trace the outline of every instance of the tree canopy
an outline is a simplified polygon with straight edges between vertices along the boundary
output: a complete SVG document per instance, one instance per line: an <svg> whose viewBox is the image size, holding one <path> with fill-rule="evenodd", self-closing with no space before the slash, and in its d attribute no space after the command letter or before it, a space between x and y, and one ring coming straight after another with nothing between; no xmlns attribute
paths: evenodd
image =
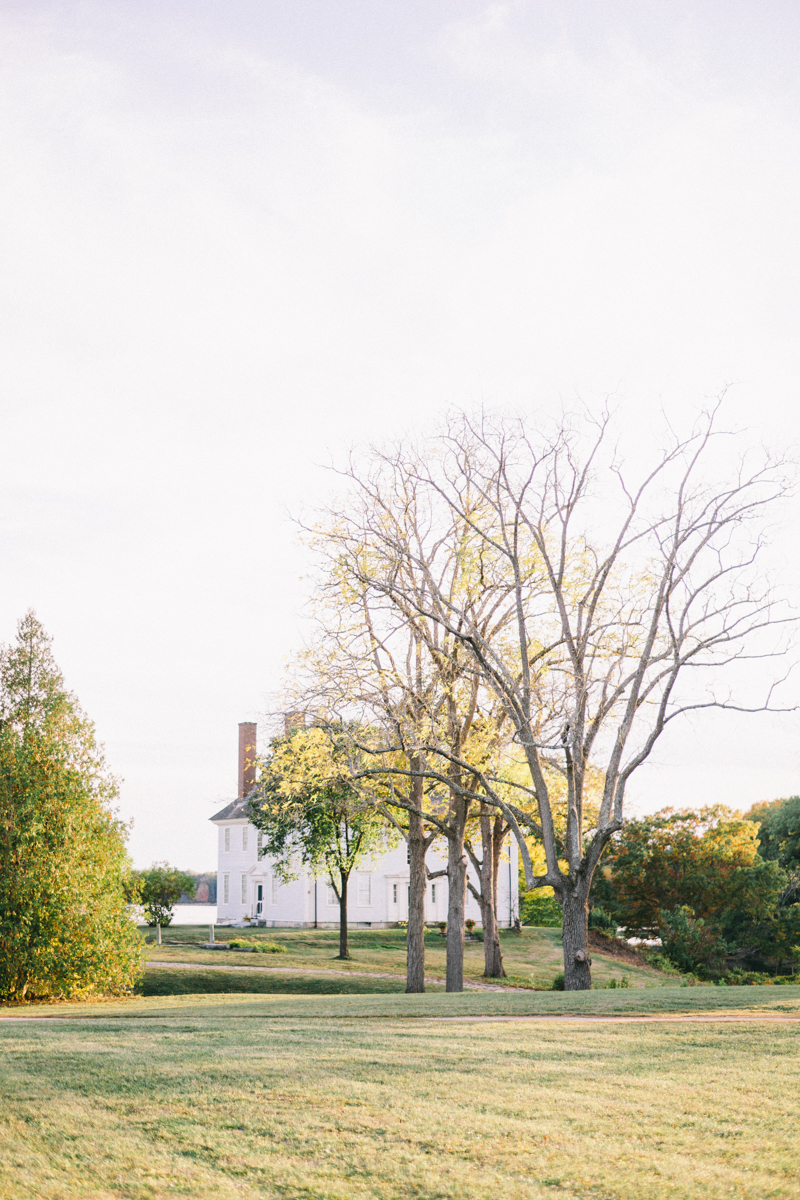
<svg viewBox="0 0 800 1200"><path fill-rule="evenodd" d="M746 815L749 820L758 824L758 836L759 852L763 858L779 862L786 870L793 872L800 871L800 797L793 796L788 798L754 805Z"/></svg>
<svg viewBox="0 0 800 1200"><path fill-rule="evenodd" d="M300 726L284 737L273 740L269 755L262 760L257 796L251 804L251 820L263 834L262 853L273 859L274 869L287 880L297 877L299 864L329 880L339 902L340 922L340 958L349 959L348 926L348 881L358 865L386 848L392 836L384 818L357 792L352 783L348 756L336 743L334 731Z"/></svg>
<svg viewBox="0 0 800 1200"><path fill-rule="evenodd" d="M168 926L171 922L174 908L183 893L193 894L195 885L194 876L164 863L155 863L151 868L134 873L134 879L138 900L142 904L147 922L151 926L161 925Z"/></svg>
<svg viewBox="0 0 800 1200"><path fill-rule="evenodd" d="M125 846L126 828L112 812L118 786L107 768L92 725L66 686L52 656L49 638L32 610L19 623L16 644L0 650L0 997L19 1000L50 996L64 997L126 992L141 974L142 941L129 914L130 866Z"/></svg>

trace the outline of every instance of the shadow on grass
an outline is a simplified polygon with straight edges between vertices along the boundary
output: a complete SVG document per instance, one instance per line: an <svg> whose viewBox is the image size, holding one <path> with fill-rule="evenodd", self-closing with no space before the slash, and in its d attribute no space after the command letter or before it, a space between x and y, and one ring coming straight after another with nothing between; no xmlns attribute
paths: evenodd
<svg viewBox="0 0 800 1200"><path fill-rule="evenodd" d="M272 974L193 970L147 969L143 983L136 988L136 994L144 997L215 994L351 995L378 995L405 992L405 982L401 979L376 979L330 975L323 976L277 973ZM441 986L430 985L430 991L444 990Z"/></svg>

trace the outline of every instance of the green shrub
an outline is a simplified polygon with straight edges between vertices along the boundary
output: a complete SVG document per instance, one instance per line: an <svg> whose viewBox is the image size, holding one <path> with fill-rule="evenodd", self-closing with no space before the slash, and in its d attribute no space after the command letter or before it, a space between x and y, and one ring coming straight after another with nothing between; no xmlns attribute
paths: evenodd
<svg viewBox="0 0 800 1200"><path fill-rule="evenodd" d="M773 982L769 976L762 972L738 970L734 970L728 973L726 977L718 982L731 986L756 985Z"/></svg>
<svg viewBox="0 0 800 1200"><path fill-rule="evenodd" d="M642 946L639 950L648 965L660 971L665 974L677 975L681 972L668 957L659 950Z"/></svg>
<svg viewBox="0 0 800 1200"><path fill-rule="evenodd" d="M708 978L725 973L725 958L729 948L713 925L709 925L701 918L695 918L694 910L685 905L674 907L670 912L661 911L661 935L663 952L679 970L694 973L702 977Z"/></svg>
<svg viewBox="0 0 800 1200"><path fill-rule="evenodd" d="M589 929L597 929L607 933L612 936L616 935L617 927L617 923L614 917L606 910L600 906L596 905L590 909L588 920L588 925Z"/></svg>
<svg viewBox="0 0 800 1200"><path fill-rule="evenodd" d="M559 972L554 979L550 990L563 991L565 990L565 979L564 972Z"/></svg>
<svg viewBox="0 0 800 1200"><path fill-rule="evenodd" d="M265 953L274 954L287 952L286 947L275 942L265 941L255 941L243 939L236 939L228 942L229 947L235 949L246 950L256 953Z"/></svg>

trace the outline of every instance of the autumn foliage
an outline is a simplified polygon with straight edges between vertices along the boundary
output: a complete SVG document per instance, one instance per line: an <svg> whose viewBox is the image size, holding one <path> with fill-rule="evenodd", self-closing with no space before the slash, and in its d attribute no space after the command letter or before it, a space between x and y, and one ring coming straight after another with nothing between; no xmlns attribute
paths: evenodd
<svg viewBox="0 0 800 1200"><path fill-rule="evenodd" d="M117 796L116 782L107 770L90 721L84 716L54 663L47 636L32 611L20 622L16 646L0 651L0 1000L121 994L129 990L141 973L142 943L125 903L129 866L125 846L125 829L110 807Z"/></svg>

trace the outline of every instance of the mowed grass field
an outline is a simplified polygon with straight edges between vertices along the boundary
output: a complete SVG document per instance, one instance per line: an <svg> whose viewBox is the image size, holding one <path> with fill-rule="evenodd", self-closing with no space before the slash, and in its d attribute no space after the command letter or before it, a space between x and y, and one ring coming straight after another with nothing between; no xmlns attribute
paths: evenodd
<svg viewBox="0 0 800 1200"><path fill-rule="evenodd" d="M94 1003L38 1004L0 1008L0 1200L158 1200L171 1196L358 1200L572 1197L612 1200L671 1197L800 1197L800 1068L800 987L679 987L672 976L595 954L595 990L575 994L547 990L561 962L558 930L529 930L503 938L512 989L448 995L434 982L423 995L404 995L405 940L401 930L354 931L350 964L336 961L336 931L262 930L245 936L280 942L287 952L274 955L202 950L207 931L179 927L165 931L165 945L148 947L151 963L140 996ZM428 975L444 975L442 938L428 936ZM482 945L467 946L467 978L481 979Z"/></svg>
<svg viewBox="0 0 800 1200"><path fill-rule="evenodd" d="M217 996L147 998L97 1005L47 1005L5 1009L0 1028L0 1197L150 1200L174 1196L331 1200L587 1198L598 1200L800 1197L800 1024L769 1022L770 1015L800 1015L800 987L599 991L574 995L536 992L363 996ZM733 1022L592 1023L568 1018L570 1013L706 1012L727 1007ZM565 1020L480 1022L480 1013L545 1012ZM745 1010L757 1013L757 1021L743 1022Z"/></svg>
<svg viewBox="0 0 800 1200"><path fill-rule="evenodd" d="M351 961L338 961L338 930L289 929L233 930L217 927L216 938L221 943L232 937L264 943L277 943L285 952L278 954L253 954L230 950L206 950L201 947L208 938L208 927L176 926L163 930L163 945L148 945L148 957L152 963L195 963L216 969L192 982L158 966L149 970L143 988L145 994L165 994L173 986L179 990L247 990L271 992L275 990L348 992L357 991L403 991L406 962L406 937L403 929L355 930L350 934ZM528 988L549 988L563 966L560 929L524 928L521 934L503 933L502 946L507 974L506 985ZM646 966L629 963L593 950L593 978L596 988L624 982L630 987L657 987L674 983L676 979ZM426 973L432 980L445 978L445 940L436 929L426 933ZM276 980L251 978L247 985L219 979L217 967L264 967L276 973ZM465 944L465 981L482 982L484 969L483 946L479 941ZM353 983L333 977L314 979L316 973L333 971L354 976ZM393 975L397 978L367 981L361 973ZM289 971L304 971L305 981L290 983Z"/></svg>

